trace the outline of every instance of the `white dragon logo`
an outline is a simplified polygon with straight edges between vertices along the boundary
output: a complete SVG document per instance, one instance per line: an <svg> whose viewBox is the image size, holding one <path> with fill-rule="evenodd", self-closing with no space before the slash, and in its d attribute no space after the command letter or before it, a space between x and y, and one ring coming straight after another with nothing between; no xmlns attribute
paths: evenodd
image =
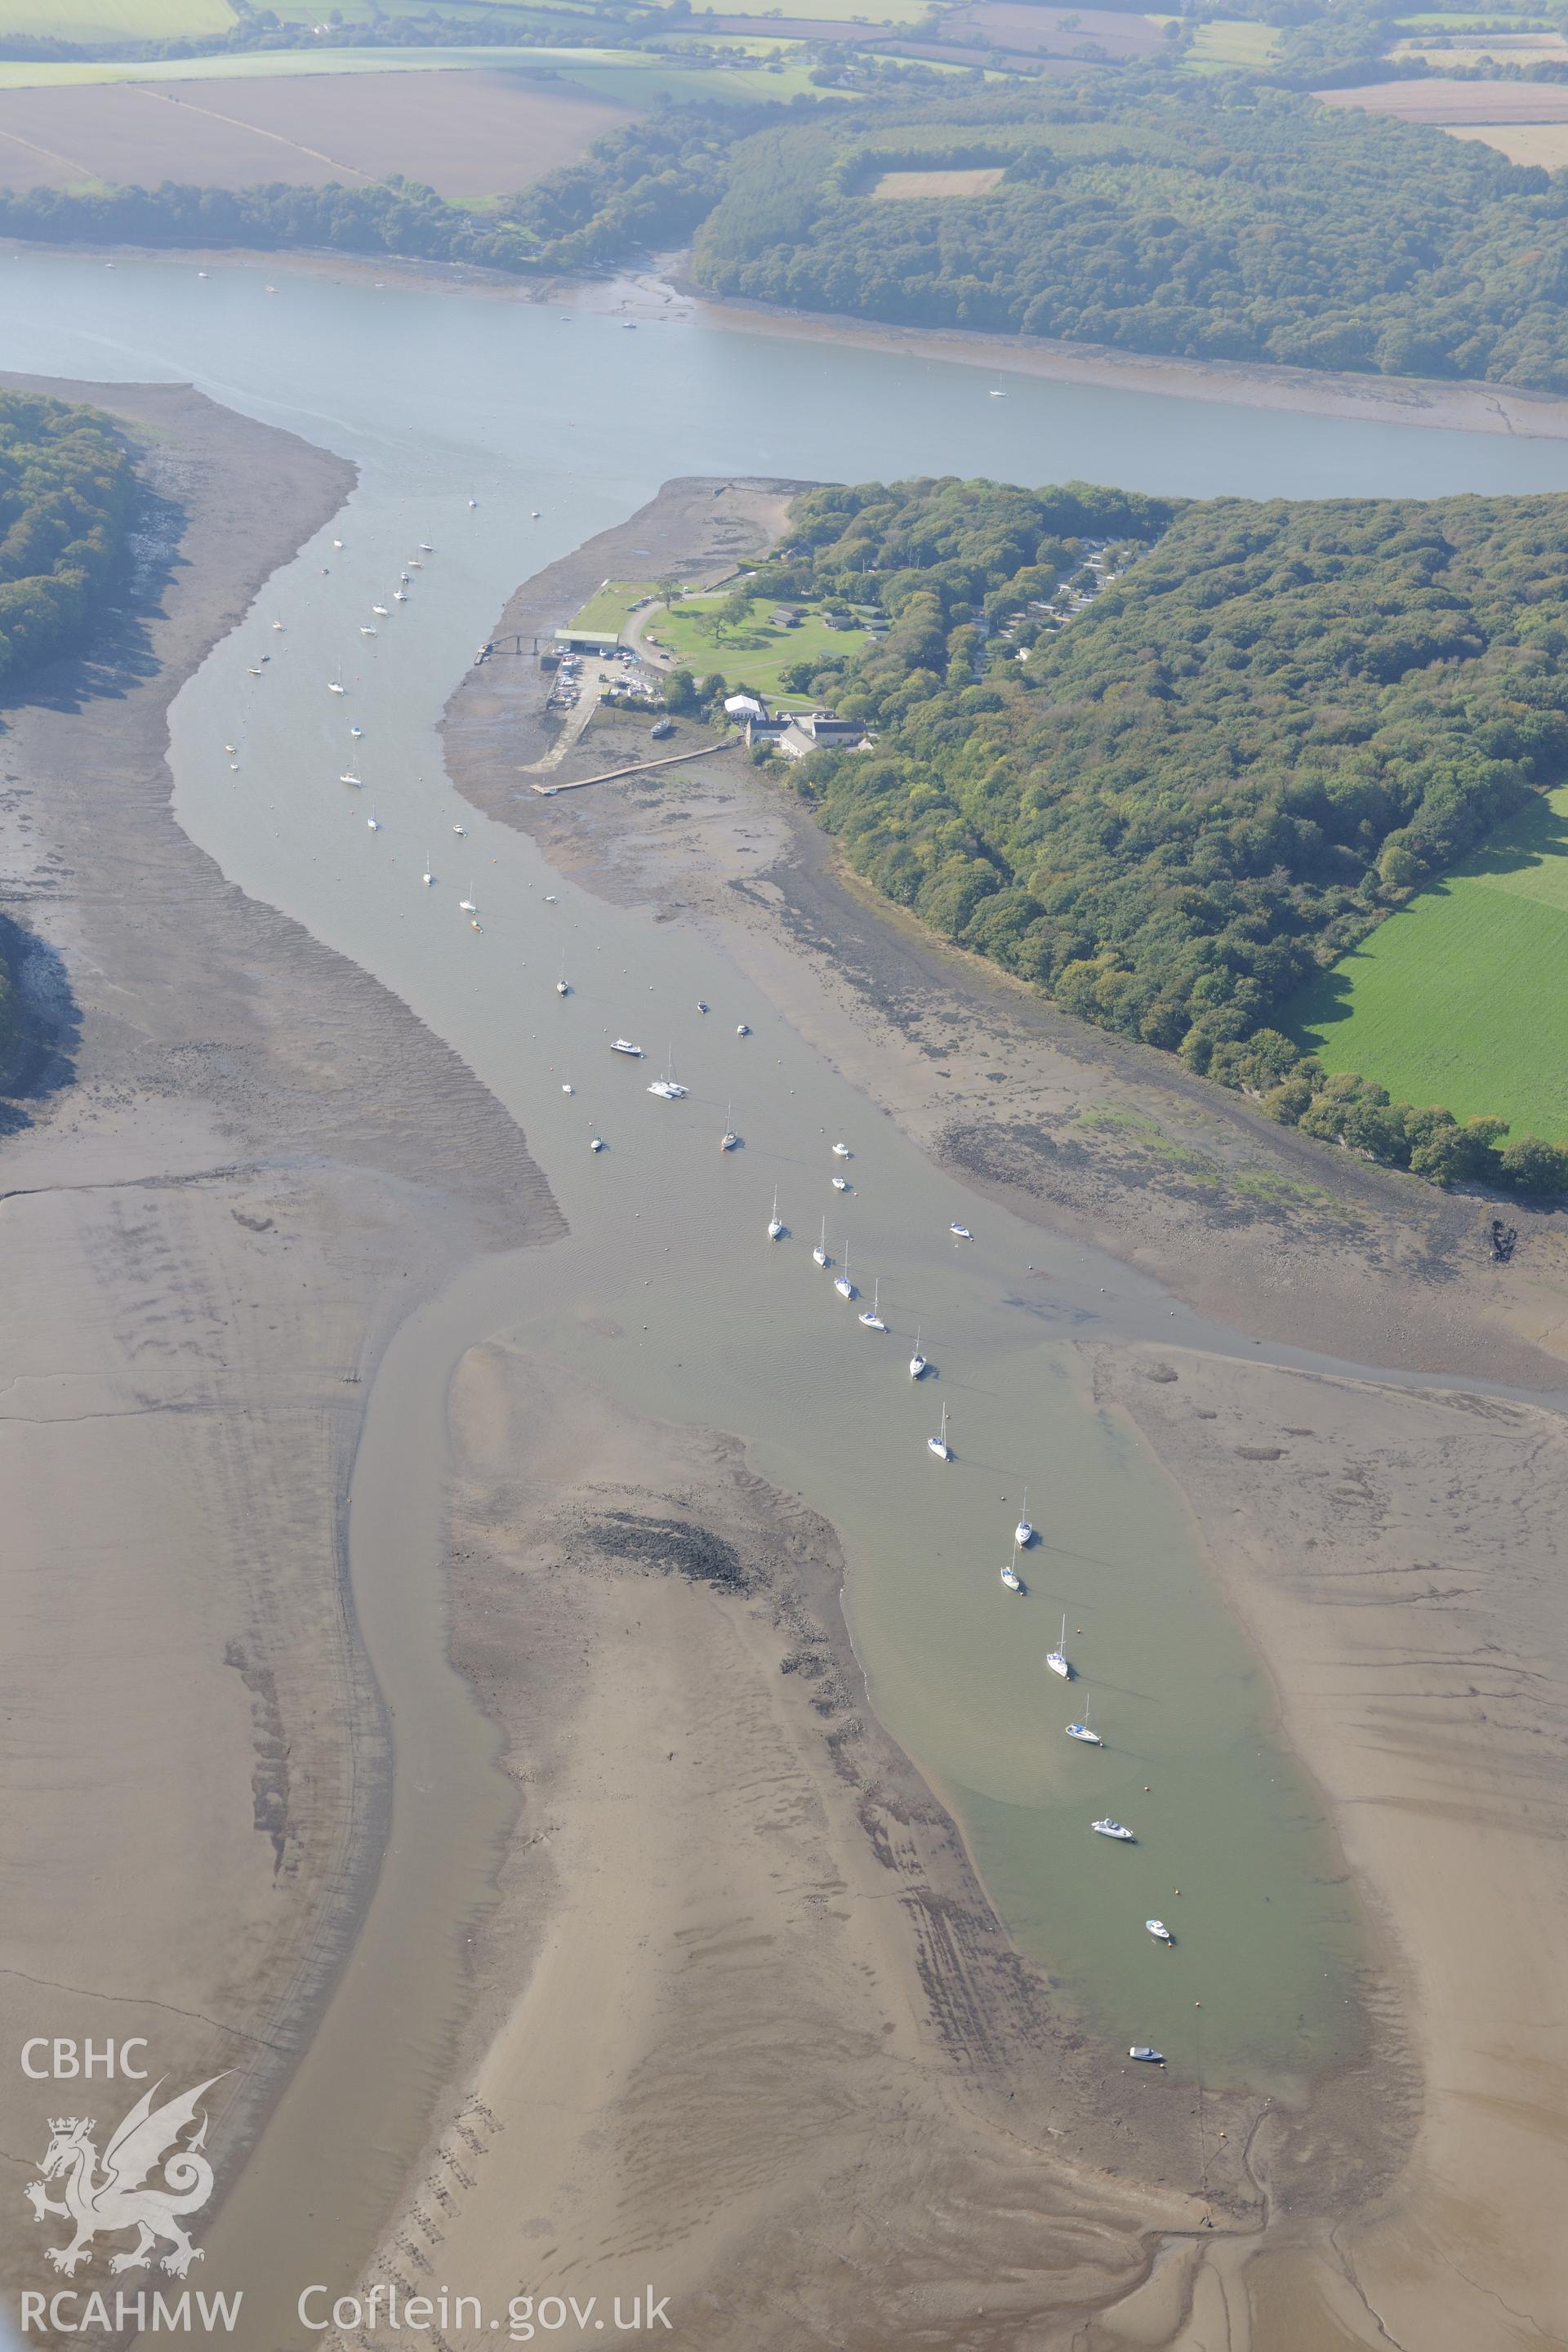
<svg viewBox="0 0 1568 2352"><path fill-rule="evenodd" d="M186 2147L177 2147L178 2135L195 2119L201 2098L219 2075L153 2111L152 2102L162 2083L152 2085L121 2123L105 2148L100 2179L97 2148L88 2136L96 2128L93 2118L50 2118L50 2140L41 2165L41 2176L23 2190L38 2221L52 2214L75 2223L71 2243L45 2250L56 2270L71 2275L89 2256L93 2238L134 2228L140 2233L136 2246L109 2261L111 2273L148 2267L156 2243L166 2239L173 2249L160 2263L165 2272L183 2277L203 2251L193 2244L179 2217L199 2210L212 2195L215 2173L202 2150L206 2134L206 2115ZM63 2202L47 2198L45 2183L63 2178ZM165 2187L142 2186L161 2163Z"/></svg>

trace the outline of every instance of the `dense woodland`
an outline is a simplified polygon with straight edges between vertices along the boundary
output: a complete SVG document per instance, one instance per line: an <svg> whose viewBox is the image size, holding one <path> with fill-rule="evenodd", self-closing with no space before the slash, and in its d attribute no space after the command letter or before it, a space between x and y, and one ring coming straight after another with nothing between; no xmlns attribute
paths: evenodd
<svg viewBox="0 0 1568 2352"><path fill-rule="evenodd" d="M1493 381L1568 390L1568 176L1518 167L1484 145L1231 80L1175 82L1120 77L1080 82L1067 95L968 98L890 119L832 118L759 132L734 149L725 193L696 238L696 276L716 291L831 312L1062 339L1185 356ZM1004 181L990 195L887 203L869 193L882 169L1005 163Z"/></svg>
<svg viewBox="0 0 1568 2352"><path fill-rule="evenodd" d="M1274 1113L1440 1180L1489 1172L1521 1182L1568 1181L1568 1156L1522 1139L1498 1154L1499 1129L1396 1105L1356 1078L1328 1078L1274 1026L1287 1000L1432 876L1452 865L1531 793L1568 774L1568 499L1169 503L1079 486L1037 493L951 479L816 490L795 502L790 533L758 587L880 605L891 625L871 647L795 680L873 729L873 751L814 754L801 778L818 815L869 881L948 936L1046 989L1079 1016L1184 1055L1190 1066L1263 1095ZM1062 583L1092 583L1089 542L1107 547L1119 576L1064 622Z"/></svg>
<svg viewBox="0 0 1568 2352"><path fill-rule="evenodd" d="M122 545L132 484L130 464L108 419L92 409L0 391L0 686L15 686L26 674L79 639ZM0 1066L8 1058L16 1038L9 976L0 959Z"/></svg>

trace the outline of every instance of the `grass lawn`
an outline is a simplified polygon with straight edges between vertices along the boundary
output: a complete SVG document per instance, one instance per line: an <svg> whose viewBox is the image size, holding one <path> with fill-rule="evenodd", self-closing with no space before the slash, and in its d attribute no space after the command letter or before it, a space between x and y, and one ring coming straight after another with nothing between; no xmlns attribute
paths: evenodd
<svg viewBox="0 0 1568 2352"><path fill-rule="evenodd" d="M1447 1105L1459 1118L1489 1114L1509 1119L1513 1132L1568 1143L1568 786L1521 811L1478 853L1398 913L1296 1000L1283 1026L1333 1070L1354 1070L1385 1087L1396 1101Z"/></svg>
<svg viewBox="0 0 1568 2352"><path fill-rule="evenodd" d="M731 681L742 680L757 690L777 695L781 689L781 671L795 663L861 649L869 640L865 630L839 631L830 630L819 614L805 608L797 628L774 627L766 618L774 600L760 599L748 624L716 637L709 623L725 599L723 593L689 596L657 614L650 625L661 648L673 652L678 661L700 674L717 671Z"/></svg>
<svg viewBox="0 0 1568 2352"><path fill-rule="evenodd" d="M574 617L573 625L590 631L605 632L624 630L633 604L656 592L657 583L612 581L605 583L592 595Z"/></svg>

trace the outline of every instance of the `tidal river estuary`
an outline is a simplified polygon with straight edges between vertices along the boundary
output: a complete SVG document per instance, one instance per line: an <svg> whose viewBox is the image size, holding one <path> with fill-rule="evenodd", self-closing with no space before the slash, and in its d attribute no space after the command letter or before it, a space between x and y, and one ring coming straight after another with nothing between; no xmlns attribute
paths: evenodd
<svg viewBox="0 0 1568 2352"><path fill-rule="evenodd" d="M877 1710L952 1809L1010 1929L1110 2042L1154 2041L1189 2074L1268 2085L1319 2070L1343 2051L1359 1931L1315 1798L1273 1738L1266 1683L1207 1580L1178 1497L1126 1430L1092 1408L1068 1340L1098 1330L1240 1349L1246 1338L1215 1330L1115 1262L1016 1222L935 1169L697 934L608 904L552 872L531 841L475 814L445 779L437 728L445 703L516 583L634 510L670 476L742 474L840 480L937 472L1253 497L1558 489L1568 487L1568 445L1296 415L1011 377L1003 401L973 368L671 320L641 323L505 299L291 272L283 262L133 262L26 255L5 261L6 366L78 380L181 382L351 458L360 487L184 688L173 713L176 815L227 877L376 975L453 1048L516 1117L571 1228L560 1244L480 1262L406 1322L379 1372L351 1495L350 1558L357 1612L395 1731L394 1833L366 1928L308 2063L282 2103L258 2158L263 2178L312 2141L393 2034L414 2065L441 2041L461 1923L480 1896L503 1799L490 1735L445 1659L439 1574L445 1384L462 1352L490 1331L583 1368L639 1411L738 1433L757 1469L833 1522L849 1563L846 1607ZM826 1214L828 1249L879 1301L889 1335L865 1330L810 1257ZM1026 1491L1036 1545L1021 1604L998 1581ZM1137 1819L1140 1843L1123 1853L1084 1832L1091 1814ZM1177 1948L1156 1954L1142 1927L1180 1887ZM1064 1613L1078 1680L1070 1694L1043 1670ZM646 1091L668 1054L689 1097L671 1104ZM926 1450L945 1404L955 1460L944 1469ZM404 604L389 593L421 543L429 546ZM1102 1751L1061 1736L1087 1710ZM917 1326L933 1376L908 1378ZM646 1048L642 1065L610 1056L617 1034ZM395 2084L375 2144L398 2138ZM775 1186L785 1238L765 1237ZM720 1155L726 1122L745 1149Z"/></svg>

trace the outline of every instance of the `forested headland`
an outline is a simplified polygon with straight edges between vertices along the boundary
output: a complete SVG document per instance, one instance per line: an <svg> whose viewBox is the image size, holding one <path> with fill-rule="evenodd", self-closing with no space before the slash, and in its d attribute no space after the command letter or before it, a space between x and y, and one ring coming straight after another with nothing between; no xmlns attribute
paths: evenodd
<svg viewBox="0 0 1568 2352"><path fill-rule="evenodd" d="M1392 1105L1380 1087L1324 1071L1276 1026L1293 994L1540 790L1568 777L1568 498L1173 503L1076 485L1037 492L945 479L817 490L804 496L758 589L880 606L889 625L878 643L793 680L872 730L872 751L813 754L799 784L859 873L941 932L1044 989L1078 1016L1183 1056L1191 1067L1257 1094L1275 1116L1440 1181L1483 1175L1540 1189L1568 1185L1568 1152L1431 1108Z"/></svg>
<svg viewBox="0 0 1568 2352"><path fill-rule="evenodd" d="M714 292L897 322L1035 335L1149 352L1568 389L1568 176L1517 166L1482 144L1228 79L1212 82L1123 76L1082 79L1065 91L974 95L945 104L760 131L732 150L724 193L695 240L694 274ZM1002 165L1002 182L987 194L886 202L874 194L882 172Z"/></svg>
<svg viewBox="0 0 1568 2352"><path fill-rule="evenodd" d="M132 487L131 465L110 421L92 409L0 390L0 688L15 687L28 672L79 639L122 546ZM8 973L0 959L0 1066L8 1058L15 1043L15 1014Z"/></svg>

